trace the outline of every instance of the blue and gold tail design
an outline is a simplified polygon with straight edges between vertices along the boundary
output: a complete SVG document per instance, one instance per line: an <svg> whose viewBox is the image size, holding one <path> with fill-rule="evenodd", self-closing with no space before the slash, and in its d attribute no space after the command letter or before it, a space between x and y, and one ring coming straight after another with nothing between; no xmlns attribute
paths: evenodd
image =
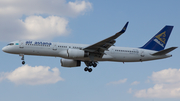
<svg viewBox="0 0 180 101"><path fill-rule="evenodd" d="M161 30L151 39L142 47L140 48L146 49L158 51L164 50L165 47L170 35L173 28L173 26L166 26Z"/></svg>

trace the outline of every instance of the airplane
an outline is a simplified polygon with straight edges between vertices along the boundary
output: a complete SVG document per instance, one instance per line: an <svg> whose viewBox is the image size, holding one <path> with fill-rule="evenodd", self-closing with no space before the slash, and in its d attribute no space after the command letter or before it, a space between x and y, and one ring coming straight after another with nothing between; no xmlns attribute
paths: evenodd
<svg viewBox="0 0 180 101"><path fill-rule="evenodd" d="M114 45L116 41L115 39L117 38L125 32L127 28L129 22L127 22L122 29L122 30L111 36L103 40L91 45L82 44L66 43L51 42L41 41L36 41L22 40L11 42L6 46L2 48L2 51L7 52L5 53L18 54L23 58L20 59L24 61L22 61L23 66L25 63L24 59L24 55L33 55L44 56L61 57L60 62L62 67L79 67L81 66L81 62L84 62L87 67L84 68L84 71L92 72L92 70L91 66L96 67L98 62L104 61L121 62L138 62L154 60L166 58L170 57L173 55L167 53L172 51L178 47L172 47L165 49L164 49L171 33L173 26L171 26L167 25L163 28L142 47L135 48L123 47L117 47Z"/></svg>

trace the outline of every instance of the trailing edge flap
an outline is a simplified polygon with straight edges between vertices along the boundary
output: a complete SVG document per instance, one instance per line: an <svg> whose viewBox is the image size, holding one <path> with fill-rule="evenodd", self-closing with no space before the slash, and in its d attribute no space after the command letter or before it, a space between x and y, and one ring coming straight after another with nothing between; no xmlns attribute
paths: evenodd
<svg viewBox="0 0 180 101"><path fill-rule="evenodd" d="M167 49L154 53L154 54L151 55L164 55L172 51L178 47L172 47Z"/></svg>

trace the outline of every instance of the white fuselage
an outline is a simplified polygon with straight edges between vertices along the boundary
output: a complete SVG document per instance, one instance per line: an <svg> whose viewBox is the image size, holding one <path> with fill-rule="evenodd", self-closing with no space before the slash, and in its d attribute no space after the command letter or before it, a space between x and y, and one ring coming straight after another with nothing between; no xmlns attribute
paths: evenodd
<svg viewBox="0 0 180 101"><path fill-rule="evenodd" d="M67 50L71 49L72 50L81 50L90 45L80 44L62 43L52 42L48 42L26 41L14 41L13 44L6 46L2 49L5 52L15 54L32 55L47 56L60 57L68 59L78 60L85 61L91 61L89 57L69 57L67 54ZM147 49L136 48L118 47L113 46L104 52L105 53L102 58L94 58L94 61L106 61L125 62L135 62L153 60L165 58L173 56L169 54L156 56L150 55L156 52L158 51L147 50Z"/></svg>

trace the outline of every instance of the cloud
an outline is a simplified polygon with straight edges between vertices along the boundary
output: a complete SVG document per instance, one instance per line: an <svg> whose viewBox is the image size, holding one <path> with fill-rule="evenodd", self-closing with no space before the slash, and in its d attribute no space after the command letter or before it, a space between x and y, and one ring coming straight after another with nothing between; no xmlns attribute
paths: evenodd
<svg viewBox="0 0 180 101"><path fill-rule="evenodd" d="M179 83L180 81L180 69L174 69L170 68L168 69L162 70L158 72L153 72L151 77L150 77L153 81L155 83Z"/></svg>
<svg viewBox="0 0 180 101"><path fill-rule="evenodd" d="M66 2L66 0L1 0L0 3L0 15L17 15L22 16L22 14L26 15L41 14L45 14L61 16L66 16L73 17L82 14L86 11L92 9L92 4L89 2L81 0L81 1L70 2Z"/></svg>
<svg viewBox="0 0 180 101"><path fill-rule="evenodd" d="M157 72L153 72L151 76L149 78L153 81L151 82L155 83L154 87L146 89L138 90L140 91L135 92L135 95L134 96L141 98L180 98L180 69L176 69L168 68L170 69L165 69Z"/></svg>
<svg viewBox="0 0 180 101"><path fill-rule="evenodd" d="M132 85L137 85L141 82L135 81L132 83L130 84Z"/></svg>
<svg viewBox="0 0 180 101"><path fill-rule="evenodd" d="M116 85L124 83L128 80L127 79L126 77L125 79L117 81L112 81L114 82L107 83L107 85Z"/></svg>
<svg viewBox="0 0 180 101"><path fill-rule="evenodd" d="M19 67L13 71L11 72L4 73L0 73L1 74L0 77L0 81L7 79L12 82L19 85L21 84L36 85L47 84L51 84L55 83L59 81L63 81L63 78L60 77L60 73L59 69L55 67L50 70L50 67L41 66L37 66L33 67L26 65Z"/></svg>
<svg viewBox="0 0 180 101"><path fill-rule="evenodd" d="M0 18L1 16L0 23L0 41L11 41L25 39L36 40L40 39L41 40L50 40L55 37L65 35L67 35L69 31L67 27L69 22L67 18L68 17L75 17L79 15L83 15L83 14L91 9L92 9L92 5L90 2L82 0L82 1L67 2L66 0L0 0Z"/></svg>
<svg viewBox="0 0 180 101"><path fill-rule="evenodd" d="M72 10L74 10L75 13L79 13L84 11L85 9L92 8L91 3L83 1L79 2L81 1L77 1L73 2L69 2L68 4Z"/></svg>
<svg viewBox="0 0 180 101"><path fill-rule="evenodd" d="M132 92L132 88L129 88L129 90L127 92L131 94Z"/></svg>
<svg viewBox="0 0 180 101"><path fill-rule="evenodd" d="M146 89L144 89L140 90L135 93L135 96L139 98L179 98L180 96L180 83L178 84L155 84L154 87Z"/></svg>
<svg viewBox="0 0 180 101"><path fill-rule="evenodd" d="M44 18L40 16L29 16L31 17L27 17L24 22L22 20L22 24L24 25L27 32L22 35L22 38L25 39L29 39L33 40L40 39L50 39L56 36L59 36L65 34L63 33L68 33L67 28L66 29L68 22L65 18L61 18L56 16L50 16L46 18Z"/></svg>

